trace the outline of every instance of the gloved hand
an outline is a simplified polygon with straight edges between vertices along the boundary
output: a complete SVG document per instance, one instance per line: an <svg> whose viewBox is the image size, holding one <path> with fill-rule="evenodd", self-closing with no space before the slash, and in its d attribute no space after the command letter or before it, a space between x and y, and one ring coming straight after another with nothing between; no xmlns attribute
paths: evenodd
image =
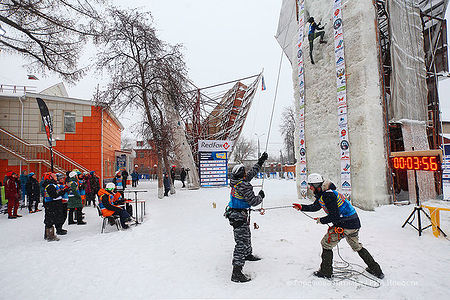
<svg viewBox="0 0 450 300"><path fill-rule="evenodd" d="M258 194L263 200L265 197L265 192L264 194L263 190L260 190Z"/></svg>
<svg viewBox="0 0 450 300"><path fill-rule="evenodd" d="M261 167L267 159L268 157L268 155L265 151L258 160L258 163Z"/></svg>
<svg viewBox="0 0 450 300"><path fill-rule="evenodd" d="M321 224L320 218L318 217L314 218L314 220L315 220L317 224Z"/></svg>
<svg viewBox="0 0 450 300"><path fill-rule="evenodd" d="M300 205L302 204L295 203L291 204L293 205L293 208L299 211L301 211L302 206Z"/></svg>

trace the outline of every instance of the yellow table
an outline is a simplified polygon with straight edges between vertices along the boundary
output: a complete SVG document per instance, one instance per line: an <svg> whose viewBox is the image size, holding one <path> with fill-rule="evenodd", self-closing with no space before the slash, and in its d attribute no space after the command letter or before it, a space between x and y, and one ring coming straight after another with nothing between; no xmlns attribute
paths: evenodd
<svg viewBox="0 0 450 300"><path fill-rule="evenodd" d="M439 237L441 231L446 237L446 234L441 230L440 225L440 211L450 211L450 208L446 208L433 206L427 205L421 205L426 208L430 211L431 222L432 224L432 228L434 236Z"/></svg>

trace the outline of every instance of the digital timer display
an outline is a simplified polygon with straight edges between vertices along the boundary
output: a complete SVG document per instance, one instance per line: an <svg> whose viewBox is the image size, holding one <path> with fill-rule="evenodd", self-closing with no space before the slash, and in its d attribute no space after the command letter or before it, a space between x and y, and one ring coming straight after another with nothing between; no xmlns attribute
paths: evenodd
<svg viewBox="0 0 450 300"><path fill-rule="evenodd" d="M399 156L391 158L392 165L394 169L405 170L415 170L432 171L436 171L440 170L440 161L439 156Z"/></svg>

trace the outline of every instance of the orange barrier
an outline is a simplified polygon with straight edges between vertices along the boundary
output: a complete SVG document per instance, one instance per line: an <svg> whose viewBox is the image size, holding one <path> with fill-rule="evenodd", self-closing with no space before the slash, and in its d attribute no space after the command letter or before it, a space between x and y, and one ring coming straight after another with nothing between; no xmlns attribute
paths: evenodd
<svg viewBox="0 0 450 300"><path fill-rule="evenodd" d="M445 208L432 206L424 205L422 206L426 208L429 210L431 219L432 226L432 230L435 237L439 237L440 235L440 230L437 228L439 227L440 229L440 211L450 211L450 208Z"/></svg>

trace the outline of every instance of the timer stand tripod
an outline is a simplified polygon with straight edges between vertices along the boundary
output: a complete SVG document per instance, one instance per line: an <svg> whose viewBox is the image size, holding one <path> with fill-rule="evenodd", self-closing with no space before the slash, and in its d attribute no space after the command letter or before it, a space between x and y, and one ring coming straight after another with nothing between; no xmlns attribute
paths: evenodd
<svg viewBox="0 0 450 300"><path fill-rule="evenodd" d="M445 234L441 229L440 227L432 223L432 221L430 217L422 207L420 203L419 193L419 189L417 181L417 173L415 169L414 172L415 183L416 199L416 204L412 212L402 226L403 229L407 223L408 224L410 225L419 232L419 236L421 236L423 230L427 229L433 225L435 225L439 231L445 235ZM430 220L431 224L427 226L422 228L421 219L421 212ZM413 222L415 218L415 214L417 211L417 220L418 226L416 227L413 223Z"/></svg>

